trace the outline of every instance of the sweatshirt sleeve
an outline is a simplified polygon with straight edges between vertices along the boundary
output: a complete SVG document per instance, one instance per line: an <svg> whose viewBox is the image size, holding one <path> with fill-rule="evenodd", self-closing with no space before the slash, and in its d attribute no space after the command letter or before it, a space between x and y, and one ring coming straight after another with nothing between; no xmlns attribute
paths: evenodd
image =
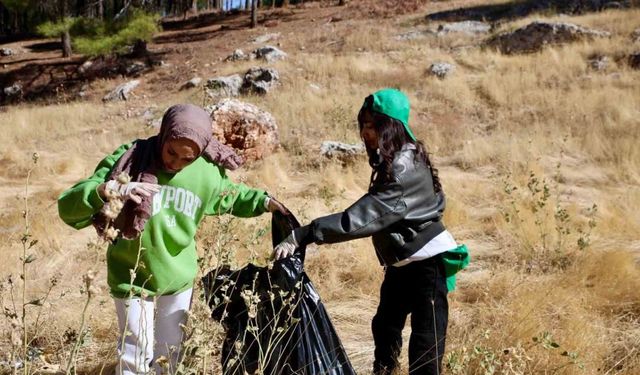
<svg viewBox="0 0 640 375"><path fill-rule="evenodd" d="M251 188L241 183L234 183L222 172L221 186L218 196L213 197L204 214L211 215L219 215L229 213L238 217L255 217L265 212L264 202L268 194L263 190Z"/></svg>
<svg viewBox="0 0 640 375"><path fill-rule="evenodd" d="M97 192L97 187L104 182L115 164L119 159L131 146L131 144L126 144L121 146L99 163L92 176L79 182L61 194L58 199L58 209L59 215L64 222L76 229L81 229L90 225L92 216L100 210L104 204L102 199Z"/></svg>

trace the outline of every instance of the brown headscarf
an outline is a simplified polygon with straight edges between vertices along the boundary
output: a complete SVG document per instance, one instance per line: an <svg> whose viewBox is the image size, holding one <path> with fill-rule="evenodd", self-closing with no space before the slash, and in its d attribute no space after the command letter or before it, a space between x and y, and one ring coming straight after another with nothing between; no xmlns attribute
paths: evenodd
<svg viewBox="0 0 640 375"><path fill-rule="evenodd" d="M157 172L163 168L162 155L162 149L166 141L176 139L188 139L196 143L200 151L199 156L203 156L211 162L227 169L234 170L243 164L242 158L234 152L232 148L221 143L212 137L211 119L205 110L200 107L189 104L181 104L170 107L164 114L159 134L152 137L134 142L131 148L125 152L112 169L106 181L116 179L122 172L126 172L131 178L131 182L144 182L157 184ZM152 197L143 197L142 202L137 204L130 200L126 201L122 210L111 225L120 231L119 236L128 239L135 239L139 236L152 212ZM100 212L93 216L93 225L101 236L105 230L109 220Z"/></svg>

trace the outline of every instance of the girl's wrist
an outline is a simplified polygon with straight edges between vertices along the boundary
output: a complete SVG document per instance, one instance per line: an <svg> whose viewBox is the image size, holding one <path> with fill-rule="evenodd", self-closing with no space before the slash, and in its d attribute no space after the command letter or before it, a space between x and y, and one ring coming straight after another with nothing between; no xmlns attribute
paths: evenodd
<svg viewBox="0 0 640 375"><path fill-rule="evenodd" d="M269 211L269 204L272 198L271 196L267 194L264 200L263 205L266 211Z"/></svg>
<svg viewBox="0 0 640 375"><path fill-rule="evenodd" d="M105 200L107 199L106 194L106 184L104 183L102 183L97 186L96 190L101 199Z"/></svg>

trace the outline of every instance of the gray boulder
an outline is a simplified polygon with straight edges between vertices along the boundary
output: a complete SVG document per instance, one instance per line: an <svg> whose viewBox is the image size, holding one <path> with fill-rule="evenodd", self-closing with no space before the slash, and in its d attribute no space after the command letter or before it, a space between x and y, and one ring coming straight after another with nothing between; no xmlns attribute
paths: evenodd
<svg viewBox="0 0 640 375"><path fill-rule="evenodd" d="M15 53L12 49L8 48L0 48L0 56L10 56L15 55Z"/></svg>
<svg viewBox="0 0 640 375"><path fill-rule="evenodd" d="M138 80L133 80L122 84L118 86L112 91L101 99L105 102L109 101L124 100L128 100L133 90L139 85L140 81Z"/></svg>
<svg viewBox="0 0 640 375"><path fill-rule="evenodd" d="M454 72L456 68L456 66L452 64L444 62L438 62L431 64L428 70L430 74L442 79L446 78L446 77Z"/></svg>
<svg viewBox="0 0 640 375"><path fill-rule="evenodd" d="M213 78L207 80L206 85L206 90L208 95L213 98L226 97L235 97L240 94L240 90L243 85L243 79L238 73L233 75Z"/></svg>
<svg viewBox="0 0 640 375"><path fill-rule="evenodd" d="M286 53L276 47L267 45L259 48L252 52L256 58L262 58L269 62L286 59L287 55Z"/></svg>
<svg viewBox="0 0 640 375"><path fill-rule="evenodd" d="M348 144L340 142L334 141L323 141L320 147L320 154L326 158L339 160L343 163L348 163L354 161L358 156L366 154L366 150L363 143L355 144Z"/></svg>
<svg viewBox="0 0 640 375"><path fill-rule="evenodd" d="M603 37L609 37L610 33L602 31L588 29L574 24L566 23L554 23L537 21L511 32L503 33L491 38L484 44L491 48L495 48L505 54L529 53L539 51L545 46L551 44L562 44L590 38Z"/></svg>
<svg viewBox="0 0 640 375"><path fill-rule="evenodd" d="M274 87L279 83L279 73L275 69L259 67L253 67L245 74L243 83L240 92L244 94L252 94L265 95Z"/></svg>
<svg viewBox="0 0 640 375"><path fill-rule="evenodd" d="M484 34L488 33L491 29L491 25L483 22L467 20L465 21L443 24L438 27L437 34L440 35L445 35L451 33L464 33L470 35Z"/></svg>

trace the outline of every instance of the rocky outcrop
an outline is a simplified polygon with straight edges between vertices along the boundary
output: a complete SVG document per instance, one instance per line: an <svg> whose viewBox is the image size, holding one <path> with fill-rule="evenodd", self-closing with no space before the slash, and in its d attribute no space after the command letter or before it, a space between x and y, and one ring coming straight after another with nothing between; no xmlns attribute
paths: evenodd
<svg viewBox="0 0 640 375"><path fill-rule="evenodd" d="M108 94L102 99L104 102L120 100L128 100L134 89L139 85L140 81L138 80L134 80L122 84L118 86L112 91Z"/></svg>
<svg viewBox="0 0 640 375"><path fill-rule="evenodd" d="M210 112L212 120L212 129L214 136L222 142L234 148L248 161L260 160L276 151L280 145L277 125L274 117L269 113L251 104L234 99L223 99L215 105L205 108Z"/></svg>
<svg viewBox="0 0 640 375"><path fill-rule="evenodd" d="M494 48L505 54L510 54L529 53L539 51L545 46L551 44L560 44L572 42L589 38L604 37L611 36L608 32L593 30L569 23L553 23L537 21L511 32L503 33L490 38L485 44L487 47Z"/></svg>

